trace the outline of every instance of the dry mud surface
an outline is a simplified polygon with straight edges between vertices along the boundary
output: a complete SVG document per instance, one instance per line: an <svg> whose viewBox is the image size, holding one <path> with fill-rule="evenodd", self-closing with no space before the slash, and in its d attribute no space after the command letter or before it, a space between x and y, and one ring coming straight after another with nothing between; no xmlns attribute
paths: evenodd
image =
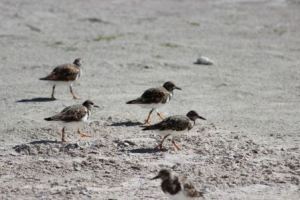
<svg viewBox="0 0 300 200"><path fill-rule="evenodd" d="M168 0L164 1L142 0L85 1L2 0L0 4L0 136L0 199L166 199L159 187L159 181L149 181L161 168L167 168L190 179L205 195L205 199L268 199L272 200L299 199L300 165L300 60L300 2L296 0L250 0L190 1ZM142 132L140 126L149 111L133 106L129 106L124 103L141 94L144 89L160 85L167 80L171 80L184 89L176 92L169 105L161 109L164 115L183 114L192 109L196 110L208 121L198 121L193 129L177 141L183 150L175 152L169 140L165 143L166 151L157 151L153 149L160 137L151 132ZM66 106L81 102L86 99L91 99L101 107L92 113L92 123L84 128L93 137L80 140L73 130L68 130L68 143L60 143L59 138L60 124L47 122L42 119L62 110ZM79 83L74 86L74 91L80 95L82 100L72 100L67 88L57 86L56 101L48 101L51 91L51 85L38 81L56 65L72 61L77 57L82 57L84 73ZM197 65L193 64L202 55L214 60L214 65Z"/></svg>

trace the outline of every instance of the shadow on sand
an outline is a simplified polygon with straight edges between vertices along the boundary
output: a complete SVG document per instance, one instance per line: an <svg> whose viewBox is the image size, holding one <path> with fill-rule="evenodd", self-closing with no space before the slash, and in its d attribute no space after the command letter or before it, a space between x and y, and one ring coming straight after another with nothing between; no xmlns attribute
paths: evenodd
<svg viewBox="0 0 300 200"><path fill-rule="evenodd" d="M109 125L112 126L124 126L128 127L133 126L140 126L144 124L140 122L125 121L123 122L115 122Z"/></svg>
<svg viewBox="0 0 300 200"><path fill-rule="evenodd" d="M37 140L39 141L35 141L28 143L33 145L40 144L61 144L62 142L61 141L47 140Z"/></svg>
<svg viewBox="0 0 300 200"><path fill-rule="evenodd" d="M46 97L36 97L38 98L26 99L22 99L15 102L19 103L23 103L38 102L49 102L57 100L52 98Z"/></svg>
<svg viewBox="0 0 300 200"><path fill-rule="evenodd" d="M167 151L166 149L158 150L160 149L152 148L137 148L139 149L133 149L128 151L131 153L138 153L142 154L151 153L163 152Z"/></svg>

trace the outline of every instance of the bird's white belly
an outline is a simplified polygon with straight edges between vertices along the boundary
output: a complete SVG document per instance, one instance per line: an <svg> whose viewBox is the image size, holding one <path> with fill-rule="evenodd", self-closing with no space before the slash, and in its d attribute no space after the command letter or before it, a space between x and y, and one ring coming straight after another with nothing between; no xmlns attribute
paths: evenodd
<svg viewBox="0 0 300 200"><path fill-rule="evenodd" d="M141 107L147 109L157 109L165 105L160 103L158 104L137 104Z"/></svg>
<svg viewBox="0 0 300 200"><path fill-rule="evenodd" d="M89 118L90 112L84 116L81 120L81 121L85 123L89 123Z"/></svg>
<svg viewBox="0 0 300 200"><path fill-rule="evenodd" d="M85 123L82 121L78 121L76 122L67 122L63 124L64 127L70 130L75 130L84 128Z"/></svg>
<svg viewBox="0 0 300 200"><path fill-rule="evenodd" d="M64 122L60 121L61 125L62 126L68 128L66 129L77 130L79 127L79 129L83 129L85 125L89 124L89 118L88 116L90 115L86 114L80 121Z"/></svg>
<svg viewBox="0 0 300 200"><path fill-rule="evenodd" d="M75 81L46 81L46 83L50 85L63 86L68 86L73 85L71 84Z"/></svg>
<svg viewBox="0 0 300 200"><path fill-rule="evenodd" d="M76 82L78 82L80 77L82 73L80 70L80 73L77 75L75 80L71 81L58 81L52 80L54 81L48 80L46 80L44 81L51 85L64 86L69 86Z"/></svg>
<svg viewBox="0 0 300 200"><path fill-rule="evenodd" d="M181 131L177 131L168 130L164 131L157 131L158 133L161 137L165 137L166 135L170 135L170 137L175 138L173 137L178 137L182 135L187 132L187 130Z"/></svg>

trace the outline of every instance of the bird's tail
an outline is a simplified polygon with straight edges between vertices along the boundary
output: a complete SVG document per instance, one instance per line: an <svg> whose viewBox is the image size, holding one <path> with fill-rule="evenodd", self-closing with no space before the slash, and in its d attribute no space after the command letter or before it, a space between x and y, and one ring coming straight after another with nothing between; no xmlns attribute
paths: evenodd
<svg viewBox="0 0 300 200"><path fill-rule="evenodd" d="M49 118L44 118L44 120L48 121L52 121L54 119L51 117L47 117Z"/></svg>
<svg viewBox="0 0 300 200"><path fill-rule="evenodd" d="M140 102L139 99L134 99L136 100L132 100L125 103L127 104L136 104Z"/></svg>
<svg viewBox="0 0 300 200"><path fill-rule="evenodd" d="M48 80L48 77L41 77L43 78L39 78L39 80Z"/></svg>
<svg viewBox="0 0 300 200"><path fill-rule="evenodd" d="M142 129L144 131L151 130L155 130L156 128L156 126L154 125L149 125L151 126L147 126Z"/></svg>

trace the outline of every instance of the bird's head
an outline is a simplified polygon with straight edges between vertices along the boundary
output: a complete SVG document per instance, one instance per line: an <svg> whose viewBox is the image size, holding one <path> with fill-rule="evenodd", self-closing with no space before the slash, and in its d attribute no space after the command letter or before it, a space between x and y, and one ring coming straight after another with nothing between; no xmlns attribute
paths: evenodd
<svg viewBox="0 0 300 200"><path fill-rule="evenodd" d="M199 115L196 111L192 110L188 112L186 116L192 121L195 123L196 119L198 119L207 120L205 118Z"/></svg>
<svg viewBox="0 0 300 200"><path fill-rule="evenodd" d="M181 88L176 86L173 82L169 81L167 83L166 81L163 85L163 87L169 91L170 92L172 92L174 89L181 90Z"/></svg>
<svg viewBox="0 0 300 200"><path fill-rule="evenodd" d="M159 171L158 175L152 178L151 180L154 180L160 178L160 179L165 180L169 179L171 176L171 175L170 171L166 170L167 169L163 169Z"/></svg>
<svg viewBox="0 0 300 200"><path fill-rule="evenodd" d="M96 107L99 108L99 106L94 104L95 103L90 100L85 100L87 101L84 101L82 105L89 109L89 111L92 107Z"/></svg>
<svg viewBox="0 0 300 200"><path fill-rule="evenodd" d="M80 67L82 63L81 64L82 60L81 58L76 58L73 63L75 65L79 67Z"/></svg>

